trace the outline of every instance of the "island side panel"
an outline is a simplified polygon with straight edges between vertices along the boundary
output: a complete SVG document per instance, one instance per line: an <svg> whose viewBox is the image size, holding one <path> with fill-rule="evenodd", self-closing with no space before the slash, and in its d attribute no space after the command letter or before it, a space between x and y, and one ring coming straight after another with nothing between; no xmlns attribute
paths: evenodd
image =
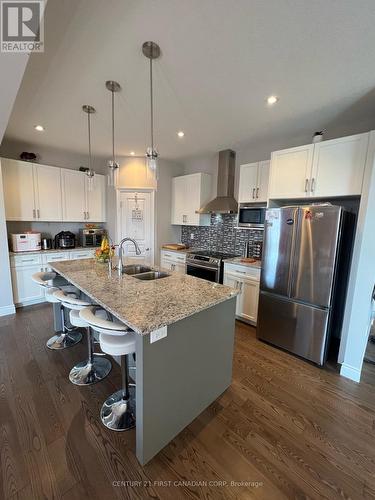
<svg viewBox="0 0 375 500"><path fill-rule="evenodd" d="M168 326L168 336L151 344L149 335L143 336L137 335L136 366L136 456L143 466L231 385L234 340L236 296L226 301Z"/></svg>

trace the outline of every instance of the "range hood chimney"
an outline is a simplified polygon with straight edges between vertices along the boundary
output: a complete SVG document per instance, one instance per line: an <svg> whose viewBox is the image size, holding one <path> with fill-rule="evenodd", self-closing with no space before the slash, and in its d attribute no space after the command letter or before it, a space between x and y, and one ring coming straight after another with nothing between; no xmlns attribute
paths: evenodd
<svg viewBox="0 0 375 500"><path fill-rule="evenodd" d="M199 210L199 213L204 214L214 213L219 214L226 214L237 213L238 209L238 204L234 197L235 158L237 154L233 151L228 149L219 152L218 174L217 183L217 197L215 198Z"/></svg>

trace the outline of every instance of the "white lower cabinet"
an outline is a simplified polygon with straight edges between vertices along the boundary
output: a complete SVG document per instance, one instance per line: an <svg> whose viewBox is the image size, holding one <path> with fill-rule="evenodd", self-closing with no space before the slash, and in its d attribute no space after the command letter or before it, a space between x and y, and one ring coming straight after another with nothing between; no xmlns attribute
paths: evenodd
<svg viewBox="0 0 375 500"><path fill-rule="evenodd" d="M40 265L35 266L27 266L12 268L11 273L13 289L13 298L16 306L20 306L33 304L45 301L44 294L44 289L40 286L33 282L31 278L33 274L41 271L42 269Z"/></svg>
<svg viewBox="0 0 375 500"><path fill-rule="evenodd" d="M160 266L166 270L178 272L182 274L186 274L186 254L184 253L172 252L174 251L161 250Z"/></svg>
<svg viewBox="0 0 375 500"><path fill-rule="evenodd" d="M10 260L14 303L17 307L31 305L45 301L45 289L33 282L31 278L33 274L52 270L48 263L51 262L65 260L84 259L93 257L95 249L80 249L68 251L27 254L28 253L11 255Z"/></svg>
<svg viewBox="0 0 375 500"><path fill-rule="evenodd" d="M237 296L236 311L237 318L247 321L255 325L257 321L258 306L259 298L260 269L236 264L229 263L224 265L224 285L230 286L240 291L239 295Z"/></svg>

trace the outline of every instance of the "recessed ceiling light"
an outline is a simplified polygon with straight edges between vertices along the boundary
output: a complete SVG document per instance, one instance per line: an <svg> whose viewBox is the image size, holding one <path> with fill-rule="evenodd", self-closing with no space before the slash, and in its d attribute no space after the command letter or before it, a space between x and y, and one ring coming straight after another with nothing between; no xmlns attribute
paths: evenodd
<svg viewBox="0 0 375 500"><path fill-rule="evenodd" d="M134 156L135 154L134 150L133 152L132 150L130 153L131 156Z"/></svg>
<svg viewBox="0 0 375 500"><path fill-rule="evenodd" d="M44 131L44 127L41 125L36 125L34 126L35 130L40 131Z"/></svg>
<svg viewBox="0 0 375 500"><path fill-rule="evenodd" d="M180 138L184 137L185 133L182 131L178 131L177 134L179 138Z"/></svg>
<svg viewBox="0 0 375 500"><path fill-rule="evenodd" d="M267 103L270 105L272 105L276 103L277 101L278 103L279 98L277 96L273 95L272 95L267 98Z"/></svg>

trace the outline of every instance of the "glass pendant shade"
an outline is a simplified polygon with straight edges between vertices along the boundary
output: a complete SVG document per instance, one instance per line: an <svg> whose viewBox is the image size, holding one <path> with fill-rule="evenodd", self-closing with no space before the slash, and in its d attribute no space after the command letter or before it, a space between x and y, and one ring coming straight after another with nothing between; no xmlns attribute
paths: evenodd
<svg viewBox="0 0 375 500"><path fill-rule="evenodd" d="M120 92L121 88L120 84L113 80L109 80L105 83L107 90L111 91L111 114L112 118L111 122L112 126L112 159L107 162L108 172L108 186L113 187L117 187L118 183L118 177L119 165L115 159L115 104L114 100L116 92Z"/></svg>
<svg viewBox="0 0 375 500"><path fill-rule="evenodd" d="M160 47L156 43L151 41L146 41L142 46L142 50L144 55L149 59L150 79L150 132L151 146L147 148L146 153L146 161L147 175L150 173L152 177L155 181L158 181L158 153L154 146L154 117L153 94L153 68L152 64L154 59L157 59L160 55Z"/></svg>
<svg viewBox="0 0 375 500"><path fill-rule="evenodd" d="M119 165L116 161L110 160L109 160L107 165L108 167L108 185L111 187L116 187L118 184L118 179Z"/></svg>
<svg viewBox="0 0 375 500"><path fill-rule="evenodd" d="M88 178L88 182L87 187L89 192L92 192L94 189L94 178L95 172L92 170L87 170L86 174Z"/></svg>
<svg viewBox="0 0 375 500"><path fill-rule="evenodd" d="M83 105L82 110L87 114L88 134L88 168L86 172L88 179L88 183L87 187L90 192L94 190L94 178L95 172L92 168L92 162L91 139L91 114L94 114L96 111L94 107L89 105Z"/></svg>
<svg viewBox="0 0 375 500"><path fill-rule="evenodd" d="M156 150L149 147L146 152L146 160L147 172L149 172L154 180L157 181L159 176L158 165L158 154Z"/></svg>

